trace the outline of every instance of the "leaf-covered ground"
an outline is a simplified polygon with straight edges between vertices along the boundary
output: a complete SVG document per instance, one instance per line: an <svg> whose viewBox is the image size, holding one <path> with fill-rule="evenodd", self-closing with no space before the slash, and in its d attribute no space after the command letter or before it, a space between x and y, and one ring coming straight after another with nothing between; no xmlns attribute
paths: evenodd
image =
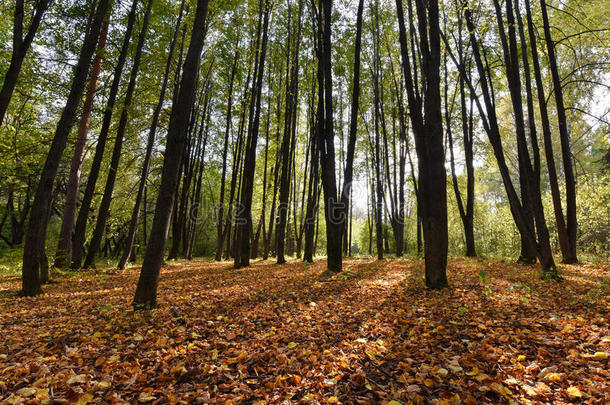
<svg viewBox="0 0 610 405"><path fill-rule="evenodd" d="M450 259L448 270L451 288L441 292L424 290L422 260L345 260L345 273L329 278L321 278L325 265L321 260L310 266L297 261L281 266L268 262L255 262L252 267L234 271L229 264L197 260L164 267L159 288L159 309L148 313L133 313L130 303L138 275L137 268L114 273L84 273L45 287L45 294L35 298L16 298L19 280L13 277L0 279L0 403L215 403L225 404L248 403L363 403L396 405L402 403L535 403L610 403L610 376L608 354L610 347L610 265L581 264L561 267L565 280L559 283L539 280L536 267L478 260Z"/></svg>

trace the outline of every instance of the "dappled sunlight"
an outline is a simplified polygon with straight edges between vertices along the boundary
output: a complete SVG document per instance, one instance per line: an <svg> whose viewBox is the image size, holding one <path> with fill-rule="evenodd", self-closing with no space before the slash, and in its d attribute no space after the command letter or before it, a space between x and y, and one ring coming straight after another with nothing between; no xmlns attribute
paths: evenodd
<svg viewBox="0 0 610 405"><path fill-rule="evenodd" d="M537 267L470 259L451 259L448 268L451 288L440 291L427 291L424 287L422 260L396 260L344 259L344 272L321 278L326 265L321 260L311 265L295 260L283 265L256 260L251 267L233 271L229 263L203 260L170 263L160 274L159 309L146 313L134 313L131 308L132 289L139 269L104 273L82 273L49 286L46 294L33 299L0 296L2 327L0 375L0 393L35 387L37 400L48 399L39 389L52 383L56 400L89 393L105 401L136 401L143 393L164 403L209 396L209 402L262 400L319 400L336 395L339 401L356 398L375 403L394 399L405 402L434 398L466 402L479 401L495 403L510 399L520 402L556 403L566 399L568 387L577 387L584 397L601 399L608 388L607 353L610 349L610 332L607 325L609 295L591 294L593 288L604 288L590 279L608 277L609 266L574 265L562 267L565 280L559 283L540 280ZM11 288L11 282L1 281L4 288Z"/></svg>

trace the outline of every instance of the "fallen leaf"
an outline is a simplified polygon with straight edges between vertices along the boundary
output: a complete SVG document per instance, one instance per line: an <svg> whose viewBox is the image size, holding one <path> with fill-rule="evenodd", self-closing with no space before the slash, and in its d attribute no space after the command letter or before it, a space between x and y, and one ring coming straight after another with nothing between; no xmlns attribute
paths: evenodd
<svg viewBox="0 0 610 405"><path fill-rule="evenodd" d="M569 386L566 391L567 393L570 397L579 398L583 396L582 392L578 388L574 386Z"/></svg>

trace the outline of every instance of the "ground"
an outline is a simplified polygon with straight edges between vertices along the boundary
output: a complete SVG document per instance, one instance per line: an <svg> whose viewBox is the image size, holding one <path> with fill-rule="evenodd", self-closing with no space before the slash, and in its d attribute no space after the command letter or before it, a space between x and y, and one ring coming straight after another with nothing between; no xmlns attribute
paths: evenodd
<svg viewBox="0 0 610 405"><path fill-rule="evenodd" d="M326 265L322 260L310 265L295 260L284 265L258 261L251 267L234 271L228 262L214 263L203 259L169 264L163 270L159 287L159 309L135 314L130 306L139 270L89 272L61 277L44 288L44 295L34 298L17 298L18 277L0 277L0 403L204 403L225 404L248 403L361 403L397 405L403 403L535 403L610 403L610 377L608 354L610 350L610 264L562 265L563 282L540 280L537 267L482 259L451 259L447 270L451 288L441 291L426 291L423 282L423 261L402 259L389 260L351 259L344 261L345 272L330 278L320 277Z"/></svg>

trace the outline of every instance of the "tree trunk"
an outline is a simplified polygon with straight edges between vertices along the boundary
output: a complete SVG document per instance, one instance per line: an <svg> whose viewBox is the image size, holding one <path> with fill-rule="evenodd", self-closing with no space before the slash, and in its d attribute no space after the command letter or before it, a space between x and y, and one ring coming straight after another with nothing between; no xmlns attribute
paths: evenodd
<svg viewBox="0 0 610 405"><path fill-rule="evenodd" d="M419 25L419 49L422 54L422 75L425 91L423 95L423 117L421 113L422 99L417 88L417 69L413 75L408 53L402 1L396 0L398 12L400 42L404 77L407 91L411 122L414 134L418 159L418 170L419 180L418 189L419 195L418 208L421 212L424 241L426 286L432 289L440 289L448 286L446 272L448 241L446 196L446 174L444 164L443 136L440 89L440 34L438 0L430 0L426 6L421 1L415 1ZM413 60L415 66L418 60Z"/></svg>
<svg viewBox="0 0 610 405"><path fill-rule="evenodd" d="M570 244L562 206L561 197L559 188L557 172L552 144L552 139L550 123L540 65L536 41L536 32L533 24L530 4L529 0L525 0L525 5L533 67L537 91L537 96L540 114L543 135L545 154L547 164L549 183L550 187L559 242L564 262L570 257Z"/></svg>
<svg viewBox="0 0 610 405"><path fill-rule="evenodd" d="M13 37L12 44L13 46L10 63L4 77L0 91L0 127L2 124L19 76L23 62L37 32L43 16L47 9L49 4L49 0L40 0L36 2L27 32L23 37L24 0L15 0L15 6L13 28Z"/></svg>
<svg viewBox="0 0 610 405"><path fill-rule="evenodd" d="M453 139L451 127L451 117L448 103L447 58L447 52L445 52L444 60L445 72L445 111L447 140L449 144L451 174L453 187L464 232L465 246L466 244L465 255L468 257L475 257L476 255L474 236L473 219L474 209L474 182L473 149L472 104L470 112L470 122L468 108L466 103L465 88L465 80L460 73L458 88L460 95L461 120L467 180L466 193L466 207L464 207L464 202L459 187L455 167L455 160L453 146ZM457 51L460 65L464 66L462 28L462 21L460 17L458 21L458 36Z"/></svg>
<svg viewBox="0 0 610 405"><path fill-rule="evenodd" d="M229 84L227 108L227 115L223 147L221 183L218 211L217 230L217 244L215 260L219 262L222 258L224 235L223 229L225 192L227 161L227 154L229 143L229 137L232 126L232 111L233 91L235 75L237 70L237 64L239 55L238 42L236 49L230 75Z"/></svg>
<svg viewBox="0 0 610 405"><path fill-rule="evenodd" d="M317 133L317 126L315 116L313 112L313 100L310 104L310 129L309 142L311 143L308 160L309 159L311 168L309 178L307 196L307 205L305 214L304 225L305 240L303 256L303 260L309 263L313 263L315 230L316 224L317 209L316 205L318 200L317 194L319 181L319 159ZM314 88L315 91L315 83Z"/></svg>
<svg viewBox="0 0 610 405"><path fill-rule="evenodd" d="M563 98L563 90L557 64L557 60L555 52L555 45L552 39L546 5L546 0L540 0L544 28L545 40L547 47L549 66L551 72L559 130L566 191L566 218L567 222L566 227L568 239L568 256L563 258L564 263L577 263L577 227L576 204L576 183L573 170L570 136L568 129L564 103Z"/></svg>
<svg viewBox="0 0 610 405"><path fill-rule="evenodd" d="M380 149L380 126L384 125L380 122L381 118L380 103L380 90L381 72L380 61L379 38L378 5L378 0L376 0L374 13L375 17L373 53L374 54L373 63L373 67L374 111L374 144L372 146L374 177L375 203L375 223L376 243L377 259L382 260L384 256L383 225L383 206L384 196L383 181L381 171L381 161L382 157Z"/></svg>
<svg viewBox="0 0 610 405"><path fill-rule="evenodd" d="M318 136L321 172L322 185L324 196L324 211L326 223L327 253L327 271L339 273L342 269L342 236L345 220L345 212L338 201L337 186L335 171L335 156L333 118L333 102L332 93L333 81L332 77L331 38L332 0L321 0L320 9L318 13L318 96L320 100L318 106Z"/></svg>
<svg viewBox="0 0 610 405"><path fill-rule="evenodd" d="M130 41L136 16L137 5L139 0L133 0L128 18L127 25L121 48L113 74L113 78L104 112L103 120L86 186L80 208L74 228L74 233L72 236L72 262L71 266L74 270L80 268L83 260L86 235L87 220L89 215L98 177L101 169L102 162L116 100L119 89L123 68L126 60Z"/></svg>
<svg viewBox="0 0 610 405"><path fill-rule="evenodd" d="M291 23L289 23L288 34L287 72L286 93L286 105L284 129L284 133L281 148L281 169L279 199L279 219L277 229L278 234L277 239L278 243L277 248L277 264L285 263L284 250L285 252L285 239L288 213L288 209L293 162L293 151L295 146L296 112L298 101L299 49L300 51L301 27L301 18L302 14L303 0L299 0L299 5L296 36L292 39ZM291 49L291 43L295 40L294 49Z"/></svg>
<svg viewBox="0 0 610 405"><path fill-rule="evenodd" d="M51 216L52 210L52 206L54 195L54 191L52 190L52 195L48 202L47 211L47 215L45 219L42 232L43 236L40 240L40 280L41 284L48 284L50 280L49 261L46 252L46 238L47 232L48 222Z"/></svg>
<svg viewBox="0 0 610 405"><path fill-rule="evenodd" d="M138 76L142 52L148 28L148 23L153 1L154 0L148 0L137 45L132 68L124 102L121 113L106 183L103 195L98 213L96 225L94 230L84 265L85 268L95 267L95 257L99 249L100 243L103 236L110 207L121 155L123 142L127 126L131 104Z"/></svg>
<svg viewBox="0 0 610 405"><path fill-rule="evenodd" d="M483 63L475 28L470 10L465 6L464 12L478 74L485 110L479 99L471 80L465 76L464 70L448 47L449 53L465 79L480 115L483 126L492 147L507 194L510 210L520 234L524 235L532 245L536 246L536 239L534 231L527 222L525 213L511 179L504 155L501 137L498 125L494 100L493 90L488 82L488 74ZM557 277L552 270L543 268L543 276L548 277ZM544 258L539 249L535 252L539 260L544 264Z"/></svg>
<svg viewBox="0 0 610 405"><path fill-rule="evenodd" d="M75 219L80 181L81 169L87 137L97 86L99 75L101 71L109 23L109 12L107 14L103 24L98 42L98 46L95 57L93 62L86 96L79 125L77 138L73 153L68 181L66 188L66 195L61 228L56 253L54 266L60 268L68 266L71 254L72 233Z"/></svg>
<svg viewBox="0 0 610 405"><path fill-rule="evenodd" d="M255 77L250 104L250 117L248 127L248 134L246 140L243 171L241 187L239 214L237 218L235 254L235 268L245 267L249 266L251 250L250 241L250 234L252 230L252 223L251 210L256 158L256 147L258 138L260 117L261 94L267 46L269 21L271 5L267 0L260 0L259 5L261 10L259 14L263 15L262 39L259 50L257 45Z"/></svg>
<svg viewBox="0 0 610 405"><path fill-rule="evenodd" d="M554 273L555 269L541 198L539 179L535 179L535 173L532 166L527 145L523 112L523 105L521 95L521 82L519 72L518 52L515 28L515 20L513 11L512 0L506 0L506 10L508 30L508 41L505 34L501 10L498 0L494 0L498 22L500 37L502 43L505 60L507 79L514 113L517 138L520 178L522 189L522 203L526 213L529 209L533 218L538 238L537 244L529 242L522 232L522 237L529 248L536 252L537 246L544 274L549 272ZM534 225L531 219L526 216L526 220L529 224L529 228L533 231ZM535 154L538 148L533 148Z"/></svg>
<svg viewBox="0 0 610 405"><path fill-rule="evenodd" d="M160 114L162 110L169 79L174 50L176 45L183 13L185 1L182 0L179 14L175 29L170 43L168 57L163 77L159 99L154 110L151 124L148 135L145 156L142 165L140 180L128 231L125 241L124 250L118 265L118 269L124 269L128 259L134 250L134 245L139 219L141 202L146 188L146 181L148 176L153 148Z"/></svg>
<svg viewBox="0 0 610 405"><path fill-rule="evenodd" d="M191 40L183 68L180 89L171 113L161 184L157 200L150 240L147 247L133 303L135 309L149 309L157 306L157 286L166 246L172 208L175 196L179 170L186 141L189 119L193 104L196 90L199 62L204 40L205 24L208 6L208 0L198 0L196 13L191 36Z"/></svg>
<svg viewBox="0 0 610 405"><path fill-rule="evenodd" d="M100 0L90 29L84 39L76 66L74 70L74 76L68 97L64 108L62 112L40 177L31 211L29 225L25 241L22 271L22 293L26 296L33 296L41 293L40 280L39 276L41 239L45 238L46 220L48 218L49 202L52 196L53 185L60 161L71 129L74 123L74 117L87 80L91 59L94 53L100 31L110 0Z"/></svg>

